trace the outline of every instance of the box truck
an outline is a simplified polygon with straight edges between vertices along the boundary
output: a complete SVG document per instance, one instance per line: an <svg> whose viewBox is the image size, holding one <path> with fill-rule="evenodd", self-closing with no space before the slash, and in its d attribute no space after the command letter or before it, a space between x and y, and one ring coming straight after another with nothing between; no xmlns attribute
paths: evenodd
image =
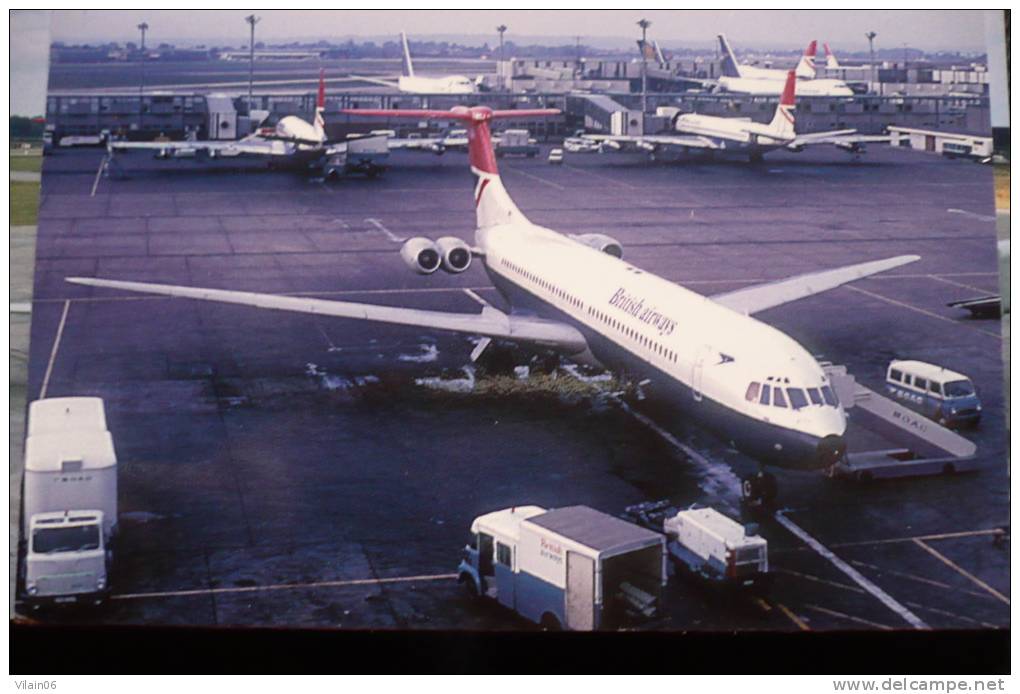
<svg viewBox="0 0 1020 694"><path fill-rule="evenodd" d="M702 508L681 511L663 521L663 530L669 539L667 548L674 565L699 577L718 584L761 591L769 587L769 578L767 541L745 527L711 508Z"/></svg>
<svg viewBox="0 0 1020 694"><path fill-rule="evenodd" d="M548 629L593 630L626 627L657 617L661 607L661 591L667 580L664 536L582 505L549 510L536 506L520 506L481 515L472 522L470 540L458 569L458 579L471 594L492 599Z"/></svg>
<svg viewBox="0 0 1020 694"><path fill-rule="evenodd" d="M22 524L22 575L25 601L33 608L46 604L80 603L100 604L108 594L112 543L117 528L117 463L112 437L107 429L103 401L93 397L70 397L37 400L30 405L25 454Z"/></svg>

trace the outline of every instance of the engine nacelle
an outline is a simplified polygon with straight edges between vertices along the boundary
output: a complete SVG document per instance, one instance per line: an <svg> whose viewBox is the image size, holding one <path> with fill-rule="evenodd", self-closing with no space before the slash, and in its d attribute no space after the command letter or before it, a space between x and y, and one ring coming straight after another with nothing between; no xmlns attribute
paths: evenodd
<svg viewBox="0 0 1020 694"><path fill-rule="evenodd" d="M440 267L442 260L442 255L436 243L424 237L415 237L405 241L400 250L401 258L410 269L418 274L427 275L434 273Z"/></svg>
<svg viewBox="0 0 1020 694"><path fill-rule="evenodd" d="M472 256L470 247L461 239L449 236L438 239L435 243L441 257L441 266L444 271L455 274L466 271L471 266Z"/></svg>
<svg viewBox="0 0 1020 694"><path fill-rule="evenodd" d="M582 234L578 235L570 235L571 238L586 245L616 258L623 258L623 252L622 244L612 237L602 234Z"/></svg>

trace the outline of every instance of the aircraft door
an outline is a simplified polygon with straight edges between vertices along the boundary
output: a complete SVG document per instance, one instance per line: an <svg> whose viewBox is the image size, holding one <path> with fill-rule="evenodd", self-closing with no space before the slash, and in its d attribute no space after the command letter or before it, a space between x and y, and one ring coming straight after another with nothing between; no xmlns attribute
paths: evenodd
<svg viewBox="0 0 1020 694"><path fill-rule="evenodd" d="M692 395L695 401L701 402L703 398L702 386L705 361L712 352L712 348L706 345L702 345L698 351L692 369L691 385Z"/></svg>

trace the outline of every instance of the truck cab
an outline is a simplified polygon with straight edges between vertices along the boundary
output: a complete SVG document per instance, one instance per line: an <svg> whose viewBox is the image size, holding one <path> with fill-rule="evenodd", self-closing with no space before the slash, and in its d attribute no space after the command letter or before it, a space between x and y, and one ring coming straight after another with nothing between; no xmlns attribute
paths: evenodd
<svg viewBox="0 0 1020 694"><path fill-rule="evenodd" d="M107 572L108 561L103 512L99 510L84 510L35 514L30 521L25 564L25 589L32 602L37 605L49 602L57 604L70 603L84 603L99 604L105 599L109 583Z"/></svg>
<svg viewBox="0 0 1020 694"><path fill-rule="evenodd" d="M936 365L914 360L899 360L890 363L886 376L886 391L890 396L903 402L908 406L944 426L949 427L977 424L980 420L982 407L974 385L967 376Z"/></svg>
<svg viewBox="0 0 1020 694"><path fill-rule="evenodd" d="M516 548L519 541L520 521L544 513L546 509L536 506L521 506L480 516L472 522L470 539L464 550L464 556L458 568L458 579L472 594L494 598L506 606L513 607L514 579L513 574L516 568Z"/></svg>

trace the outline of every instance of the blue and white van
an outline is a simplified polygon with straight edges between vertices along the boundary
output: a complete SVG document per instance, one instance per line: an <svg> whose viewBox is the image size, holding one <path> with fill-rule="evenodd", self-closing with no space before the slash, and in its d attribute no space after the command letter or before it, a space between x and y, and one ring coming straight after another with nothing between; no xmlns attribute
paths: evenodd
<svg viewBox="0 0 1020 694"><path fill-rule="evenodd" d="M929 363L913 360L900 360L891 362L887 370L886 389L890 397L900 400L915 410L945 426L976 425L980 420L982 407L973 383L967 376Z"/></svg>

